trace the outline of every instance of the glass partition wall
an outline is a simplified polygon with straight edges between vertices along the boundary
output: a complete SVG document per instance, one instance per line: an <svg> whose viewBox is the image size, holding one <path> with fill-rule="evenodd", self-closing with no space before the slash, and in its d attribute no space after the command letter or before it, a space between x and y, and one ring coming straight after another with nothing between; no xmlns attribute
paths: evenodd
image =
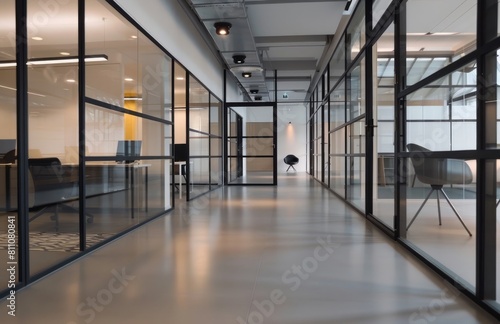
<svg viewBox="0 0 500 324"><path fill-rule="evenodd" d="M500 227L497 216L500 203L498 168L500 158L499 139L500 114L497 108L499 81L500 15L497 1L481 2L474 0L459 1L379 0L359 2L342 36L338 40L328 67L329 88L323 97L316 97L324 85L319 81L311 95L311 112L309 120L311 151L309 164L314 167L311 174L388 234L484 308L499 317L500 303ZM322 179L319 156L329 154L328 178ZM328 150L322 147L322 123L328 123ZM316 102L330 103L320 110Z"/></svg>
<svg viewBox="0 0 500 324"><path fill-rule="evenodd" d="M188 199L192 199L222 185L222 162L221 146L222 142L221 131L222 124L221 122L222 102L212 94L197 80L190 75L189 84L189 107L187 110L188 114L189 146L189 153L188 180L190 188L187 195Z"/></svg>
<svg viewBox="0 0 500 324"><path fill-rule="evenodd" d="M45 3L33 0L19 1L7 0L0 3L1 32L8 37L0 37L0 155L0 235L8 240L0 240L0 260L6 264L10 255L14 255L20 266L16 279L18 288L56 269L107 241L171 210L175 193L173 181L174 137L193 149L191 177L198 186L201 182L205 191L222 185L221 122L222 102L212 94L112 2L101 0L76 0L60 1L48 20L41 24L39 20L47 15ZM178 117L185 137L174 135L173 120ZM6 295L8 272L0 274L0 281L4 283L0 293ZM27 35L16 35L16 22L27 26ZM187 117L187 82L190 78L189 99L193 112ZM184 120L172 112L174 105L184 110ZM16 61L16 37L18 46L27 53ZM85 44L79 44L79 39L85 39ZM25 194L18 197L18 189Z"/></svg>

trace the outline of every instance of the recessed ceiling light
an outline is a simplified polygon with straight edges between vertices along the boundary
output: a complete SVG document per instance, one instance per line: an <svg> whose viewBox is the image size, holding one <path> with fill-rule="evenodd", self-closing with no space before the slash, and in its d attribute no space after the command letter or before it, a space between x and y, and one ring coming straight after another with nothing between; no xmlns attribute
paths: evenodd
<svg viewBox="0 0 500 324"><path fill-rule="evenodd" d="M74 79L67 79L66 82L71 83L76 83L76 80Z"/></svg>
<svg viewBox="0 0 500 324"><path fill-rule="evenodd" d="M61 55L65 56L69 56L71 54L68 52L60 52Z"/></svg>
<svg viewBox="0 0 500 324"><path fill-rule="evenodd" d="M214 26L216 30L216 34L221 35L228 35L230 30L232 26L230 23L226 22L216 22L214 25Z"/></svg>
<svg viewBox="0 0 500 324"><path fill-rule="evenodd" d="M35 36L30 39L34 40L39 41L43 40L43 38L38 36Z"/></svg>
<svg viewBox="0 0 500 324"><path fill-rule="evenodd" d="M243 72L242 75L244 78L249 78L253 75L249 72Z"/></svg>
<svg viewBox="0 0 500 324"><path fill-rule="evenodd" d="M132 78L128 78L128 77L124 79L125 81L130 82L134 81L134 79Z"/></svg>
<svg viewBox="0 0 500 324"><path fill-rule="evenodd" d="M184 80L184 77L176 77L176 80Z"/></svg>
<svg viewBox="0 0 500 324"><path fill-rule="evenodd" d="M260 91L257 89L250 89L250 93L252 94L256 94Z"/></svg>
<svg viewBox="0 0 500 324"><path fill-rule="evenodd" d="M131 37L132 39L136 39L139 37L135 35L132 35Z"/></svg>

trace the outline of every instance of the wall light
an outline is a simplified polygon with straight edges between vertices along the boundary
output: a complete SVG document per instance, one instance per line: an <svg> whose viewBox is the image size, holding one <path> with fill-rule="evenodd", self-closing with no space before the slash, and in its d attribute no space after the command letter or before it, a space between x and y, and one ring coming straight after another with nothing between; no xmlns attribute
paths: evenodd
<svg viewBox="0 0 500 324"><path fill-rule="evenodd" d="M252 94L256 94L260 91L257 89L250 89L250 93Z"/></svg>
<svg viewBox="0 0 500 324"><path fill-rule="evenodd" d="M246 56L244 55L233 55L233 62L236 64L244 64L245 62Z"/></svg>
<svg viewBox="0 0 500 324"><path fill-rule="evenodd" d="M244 78L248 78L252 77L252 74L249 72L243 72L242 75Z"/></svg>
<svg viewBox="0 0 500 324"><path fill-rule="evenodd" d="M221 35L228 35L230 30L232 26L230 23L226 22L217 22L213 24L216 30L216 34Z"/></svg>

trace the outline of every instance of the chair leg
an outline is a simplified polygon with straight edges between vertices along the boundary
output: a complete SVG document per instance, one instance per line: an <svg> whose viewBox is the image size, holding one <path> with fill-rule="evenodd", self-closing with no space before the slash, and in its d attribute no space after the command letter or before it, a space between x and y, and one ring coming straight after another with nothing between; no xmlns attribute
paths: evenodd
<svg viewBox="0 0 500 324"><path fill-rule="evenodd" d="M438 213L439 225L440 227L442 224L441 218L440 203L439 190L436 190L437 200Z"/></svg>
<svg viewBox="0 0 500 324"><path fill-rule="evenodd" d="M292 164L291 166L296 173L296 170Z"/></svg>
<svg viewBox="0 0 500 324"><path fill-rule="evenodd" d="M293 166L291 165L290 164L286 171L287 173L290 168L291 167Z"/></svg>
<svg viewBox="0 0 500 324"><path fill-rule="evenodd" d="M500 198L497 202L496 206L497 208L500 203Z"/></svg>
<svg viewBox="0 0 500 324"><path fill-rule="evenodd" d="M420 212L427 201L431 195L436 189L432 188L431 190L420 207L415 215L410 222L406 229L408 232L408 230Z"/></svg>
<svg viewBox="0 0 500 324"><path fill-rule="evenodd" d="M466 230L468 232L469 236L472 236L471 232L469 230L466 226L459 214L451 202L448 197L445 193L443 189L442 188L438 190L440 190L450 206L456 215L463 226Z"/></svg>

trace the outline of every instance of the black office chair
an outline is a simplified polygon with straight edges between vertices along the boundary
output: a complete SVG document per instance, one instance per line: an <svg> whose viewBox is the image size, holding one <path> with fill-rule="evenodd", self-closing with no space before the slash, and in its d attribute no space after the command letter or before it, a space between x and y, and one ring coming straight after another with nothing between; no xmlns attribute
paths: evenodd
<svg viewBox="0 0 500 324"><path fill-rule="evenodd" d="M59 211L64 210L78 213L79 210L66 203L78 199L78 195L75 192L78 185L78 178L67 170L69 169L64 169L59 159L55 158L32 158L28 159L29 169L33 180L35 195L35 200L34 207L35 214L30 217L30 222L47 213L51 213L50 218L55 221L56 230L59 230ZM92 223L94 217L90 214L86 214L87 218L87 223Z"/></svg>
<svg viewBox="0 0 500 324"><path fill-rule="evenodd" d="M410 158L414 167L415 173L418 180L425 184L431 185L431 190L420 207L417 212L408 225L406 230L408 230L433 192L436 191L438 209L439 225L442 225L439 199L439 193L441 192L459 220L470 236L472 235L446 194L443 189L443 185L456 184L468 184L472 182L473 176L470 167L463 160L443 158L429 158L427 153L432 151L416 144L408 144L407 147L410 154Z"/></svg>
<svg viewBox="0 0 500 324"><path fill-rule="evenodd" d="M16 161L16 150L12 150L8 152L0 159L0 163L3 164L14 164Z"/></svg>
<svg viewBox="0 0 500 324"><path fill-rule="evenodd" d="M297 170L294 168L294 164L295 165L299 162L299 158L294 155L290 155L292 154L285 156L284 161L285 164L289 165L289 166L286 171L287 173L290 168L290 167L294 169L295 172Z"/></svg>

